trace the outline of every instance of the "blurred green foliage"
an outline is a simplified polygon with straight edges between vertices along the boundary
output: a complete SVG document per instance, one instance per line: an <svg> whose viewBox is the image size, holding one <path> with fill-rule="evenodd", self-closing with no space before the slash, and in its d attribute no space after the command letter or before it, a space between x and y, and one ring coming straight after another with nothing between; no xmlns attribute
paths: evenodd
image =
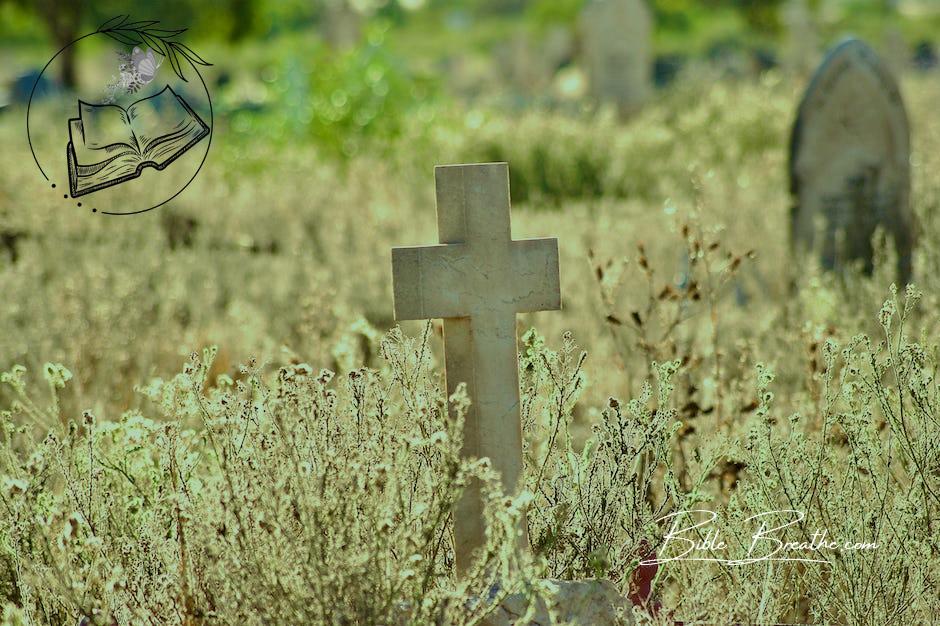
<svg viewBox="0 0 940 626"><path fill-rule="evenodd" d="M347 157L355 155L365 144L374 149L380 149L401 134L404 118L420 109L430 107L436 90L434 79L411 72L401 60L390 53L384 44L385 34L390 24L382 21L371 24L364 40L359 46L347 52L333 53L326 51L310 76L309 104L311 108L308 129L318 145L333 155Z"/></svg>
<svg viewBox="0 0 940 626"><path fill-rule="evenodd" d="M93 4L76 0L0 0L0 51L10 69L0 70L0 84L31 66L37 68L48 58L50 42L61 46L117 14L127 13L136 19L160 19L162 27L189 27L184 38L212 61L223 112L233 125L291 139L299 135L311 139L324 153L343 161L367 148L383 154L389 143L400 136L405 125L420 126L435 118L457 119L467 111L460 100L486 98L512 88L500 83L499 50L522 35L531 44L559 25L573 33L573 54L578 54L577 22L586 0L163 0L153 2L102 0ZM654 49L656 56L684 60L760 50L770 57L787 36L782 18L784 0L648 0L655 17ZM612 154L602 128L598 140L580 141L581 131L569 135L555 127L539 147L512 141L514 127L491 138L484 131L470 152L495 158L512 158L520 179L513 182L519 196L585 197L643 191L597 175L604 162L623 162ZM891 25L913 44L940 31L940 16L904 16L888 0L807 0L808 8L816 17L823 43L852 32L878 43ZM341 47L325 40L329 11L345 2L358 35ZM462 70L493 79L449 99L447 87ZM75 84L72 59L64 59L59 72L66 84ZM565 164L562 173L539 163ZM623 176L643 181L646 176Z"/></svg>
<svg viewBox="0 0 940 626"><path fill-rule="evenodd" d="M733 4L742 14L750 27L759 32L777 33L782 28L779 8L784 4L783 0L734 0Z"/></svg>
<svg viewBox="0 0 940 626"><path fill-rule="evenodd" d="M527 18L539 25L548 24L569 24L575 21L584 4L584 0L534 0L528 4L526 12Z"/></svg>
<svg viewBox="0 0 940 626"><path fill-rule="evenodd" d="M221 38L235 41L251 36L264 37L281 32L306 28L321 21L328 4L344 3L366 18L377 18L401 25L425 14L440 15L459 13L469 18L474 29L485 29L489 23L509 18L522 24L573 23L587 0L201 0L130 0L102 0L92 3L75 0L0 0L0 36L6 45L56 36L51 25L65 16L72 18L68 25L75 30L87 30L117 14L129 14L140 19L158 19L189 27L200 38ZM735 16L740 35L757 34L780 35L782 10L786 0L648 0L661 34L682 33L689 35L713 30L713 21L725 21L729 14ZM807 5L815 14L826 13L824 27L857 30L873 19L897 18L897 2L890 0L807 0ZM908 16L900 21L911 30L936 26L936 18Z"/></svg>

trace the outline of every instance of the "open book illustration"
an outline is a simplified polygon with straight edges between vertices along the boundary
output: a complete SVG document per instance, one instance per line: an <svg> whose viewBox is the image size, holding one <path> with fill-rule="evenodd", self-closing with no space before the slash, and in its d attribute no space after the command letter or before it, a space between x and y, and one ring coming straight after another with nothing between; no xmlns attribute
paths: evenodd
<svg viewBox="0 0 940 626"><path fill-rule="evenodd" d="M125 108L112 104L90 104L79 100L79 117L70 119L67 153L70 194L75 197L125 182L139 176L146 165L162 170L209 134L209 128L187 103L167 85L159 93L138 101Z"/></svg>

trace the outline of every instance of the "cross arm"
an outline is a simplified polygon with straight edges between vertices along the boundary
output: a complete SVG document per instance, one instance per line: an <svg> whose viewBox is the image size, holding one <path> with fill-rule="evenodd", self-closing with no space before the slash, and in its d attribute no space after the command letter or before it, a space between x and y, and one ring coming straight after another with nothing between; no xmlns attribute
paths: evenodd
<svg viewBox="0 0 940 626"><path fill-rule="evenodd" d="M443 244L429 246L393 247L392 255L394 311L396 320L410 320L465 317L470 314L462 300L458 286L467 284L467 278L461 267L467 265L465 260L467 253L466 246L461 244Z"/></svg>
<svg viewBox="0 0 940 626"><path fill-rule="evenodd" d="M514 281L513 298L513 307L516 312L530 312L561 309L558 244L556 238L519 239L512 242L512 257Z"/></svg>

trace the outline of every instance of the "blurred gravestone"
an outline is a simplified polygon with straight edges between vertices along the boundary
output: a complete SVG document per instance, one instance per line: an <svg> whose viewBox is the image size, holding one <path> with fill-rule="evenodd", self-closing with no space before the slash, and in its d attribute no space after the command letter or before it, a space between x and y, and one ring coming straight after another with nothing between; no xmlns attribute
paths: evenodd
<svg viewBox="0 0 940 626"><path fill-rule="evenodd" d="M799 73L809 72L816 60L820 44L820 40L814 18L807 4L807 0L789 0L782 9L782 19L784 23L786 32L783 57L785 66Z"/></svg>
<svg viewBox="0 0 940 626"><path fill-rule="evenodd" d="M542 39L539 46L539 53L548 71L553 75L558 71L571 63L574 50L574 39L572 31L565 26L555 25L548 30Z"/></svg>
<svg viewBox="0 0 940 626"><path fill-rule="evenodd" d="M554 104L579 105L583 101L587 87L587 81L582 68L574 63L576 46L574 34L570 28L563 26L555 25L547 32L540 45L539 53L549 74L549 83L551 96Z"/></svg>
<svg viewBox="0 0 940 626"><path fill-rule="evenodd" d="M892 71L899 75L908 69L911 63L911 53L902 33L897 26L892 26L885 29L883 45L883 56Z"/></svg>
<svg viewBox="0 0 940 626"><path fill-rule="evenodd" d="M531 93L537 88L543 78L535 51L529 36L525 34L519 34L495 47L494 52L494 58L496 62L496 69L500 76L501 81L521 93Z"/></svg>
<svg viewBox="0 0 940 626"><path fill-rule="evenodd" d="M598 101L615 105L621 115L634 111L648 98L651 91L652 66L651 40L653 21L649 10L642 0L590 0L582 13L582 31L584 56L592 94Z"/></svg>
<svg viewBox="0 0 940 626"><path fill-rule="evenodd" d="M517 35L496 47L494 55L498 71L504 81L522 93L529 95L544 94L561 68L569 64L573 54L574 42L570 30L561 26L555 26L542 35L537 37L526 33Z"/></svg>
<svg viewBox="0 0 940 626"><path fill-rule="evenodd" d="M362 30L362 15L352 7L347 0L327 0L324 5L319 26L321 35L324 41L334 49L341 50L352 48L360 41Z"/></svg>
<svg viewBox="0 0 940 626"><path fill-rule="evenodd" d="M789 169L791 190L795 200L791 224L791 239L794 244L820 253L824 268L833 269L853 261L861 261L867 274L873 270L872 236L879 226L893 237L898 258L897 279L906 283L911 277L911 255L914 242L914 218L909 204L910 188L910 157L908 120L897 84L884 64L869 46L859 40L847 40L831 51L816 73L802 101L792 133Z"/></svg>

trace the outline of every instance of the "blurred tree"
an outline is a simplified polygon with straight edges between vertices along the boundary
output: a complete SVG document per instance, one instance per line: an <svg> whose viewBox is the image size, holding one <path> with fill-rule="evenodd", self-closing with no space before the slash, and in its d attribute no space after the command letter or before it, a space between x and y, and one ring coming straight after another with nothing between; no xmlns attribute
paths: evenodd
<svg viewBox="0 0 940 626"><path fill-rule="evenodd" d="M229 30L229 40L233 42L241 40L253 32L253 28L257 21L258 0L227 0L228 7L228 11L231 21L231 26Z"/></svg>
<svg viewBox="0 0 940 626"><path fill-rule="evenodd" d="M67 45L102 23L118 15L128 14L135 20L155 19L165 23L165 28L197 28L201 35L219 35L236 42L256 32L261 4L267 6L270 0L161 0L157 2L145 0L98 0L93 4L85 0L0 0L38 18L58 52L61 48L59 77L64 87L75 88L77 79L75 50Z"/></svg>
<svg viewBox="0 0 940 626"><path fill-rule="evenodd" d="M62 49L60 65L61 69L59 78L64 86L72 89L76 84L76 69L74 48L67 46L76 38L88 5L82 0L14 0L14 4L24 8L31 9L41 18L57 49Z"/></svg>
<svg viewBox="0 0 940 626"><path fill-rule="evenodd" d="M734 0L735 5L741 13L750 28L759 33L775 35L779 33L781 29L780 9L784 0Z"/></svg>
<svg viewBox="0 0 940 626"><path fill-rule="evenodd" d="M367 147L376 151L395 144L392 140L400 136L405 120L435 101L438 95L438 82L433 76L416 73L408 68L404 61L389 51L384 42L389 23L377 18L366 25L366 34L355 47L342 52L332 50L328 53L315 55L317 71L309 73L308 97L300 102L308 110L310 121L304 125L324 152L343 158L353 157Z"/></svg>
<svg viewBox="0 0 940 626"><path fill-rule="evenodd" d="M576 22L585 2L584 0L532 0L526 10L527 19L539 26L543 26L555 24L572 24Z"/></svg>
<svg viewBox="0 0 940 626"><path fill-rule="evenodd" d="M693 7L695 0L651 0L650 4L657 26L679 31L688 30L691 26L690 12Z"/></svg>
<svg viewBox="0 0 940 626"><path fill-rule="evenodd" d="M437 8L454 9L463 9L477 15L497 15L514 14L519 13L526 9L527 5L531 4L531 0L460 0L456 2L453 0L432 0L431 4Z"/></svg>

